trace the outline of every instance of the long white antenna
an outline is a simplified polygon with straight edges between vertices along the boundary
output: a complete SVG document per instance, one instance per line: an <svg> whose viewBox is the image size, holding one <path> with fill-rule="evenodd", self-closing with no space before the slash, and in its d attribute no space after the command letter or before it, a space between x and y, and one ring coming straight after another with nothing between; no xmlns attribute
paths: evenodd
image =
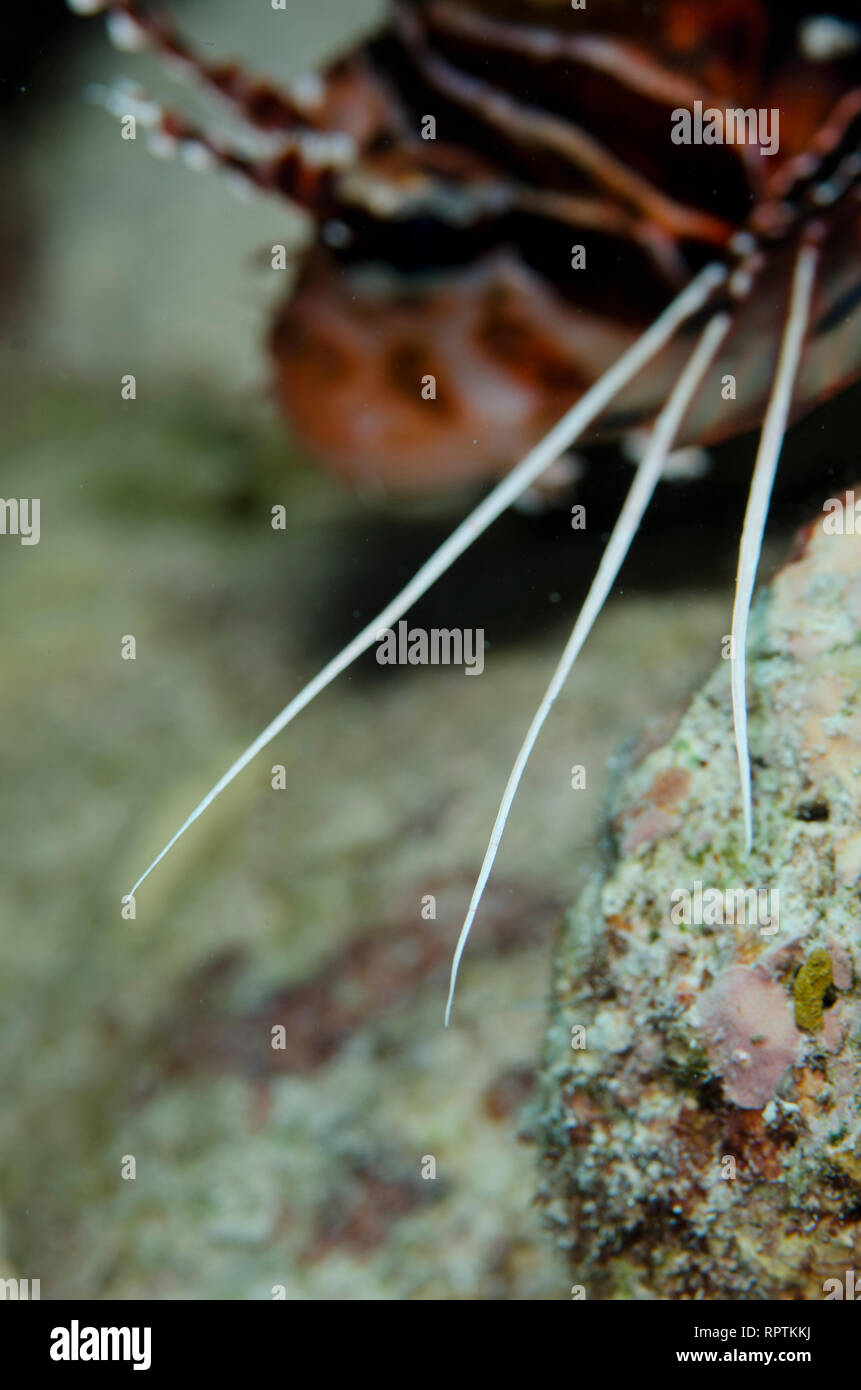
<svg viewBox="0 0 861 1390"><path fill-rule="evenodd" d="M753 846L752 784L746 696L746 646L750 608L772 490L787 424L794 386L809 319L810 305L819 257L818 246L806 242L799 251L794 272L789 311L782 340L774 382L766 413L752 478L741 538L731 630L731 678L733 717L737 760L740 778L746 852L751 854Z"/></svg>
<svg viewBox="0 0 861 1390"><path fill-rule="evenodd" d="M214 785L135 883L126 898L130 898L187 830L264 747L331 682L377 640L381 631L390 628L488 527L549 465L565 452L611 401L670 340L680 325L703 306L716 286L726 278L726 269L717 263L705 267L643 334L584 395L427 560L401 592L308 683L266 727Z"/></svg>
<svg viewBox="0 0 861 1390"><path fill-rule="evenodd" d="M517 756L506 786L479 875L453 957L445 1020L449 1026L459 966L474 918L495 860L511 807L528 760L545 721L572 668L574 663L606 600L663 471L664 464L692 398L731 323L730 314L720 313L709 321L658 418L574 628Z"/></svg>

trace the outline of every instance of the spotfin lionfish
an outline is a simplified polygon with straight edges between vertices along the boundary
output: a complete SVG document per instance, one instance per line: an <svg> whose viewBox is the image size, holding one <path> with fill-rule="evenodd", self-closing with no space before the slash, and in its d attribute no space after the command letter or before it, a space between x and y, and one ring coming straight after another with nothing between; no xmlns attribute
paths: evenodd
<svg viewBox="0 0 861 1390"><path fill-rule="evenodd" d="M514 763L454 955L446 1015L449 1022L459 962L532 747L613 585L672 450L762 426L741 538L732 622L732 698L746 847L753 846L753 790L747 726L745 652L748 617L773 483L787 424L861 374L861 32L847 15L817 13L791 0L655 0L389 0L386 27L318 75L279 85L196 55L169 21L127 0L69 0L78 12L107 11L111 35L121 48L149 46L223 98L269 145L254 157L126 87L106 99L117 114L136 109L154 138L199 164L211 163L309 212L315 226L291 295L278 314L269 336L278 396L303 447L345 478L403 491L502 477L390 603L285 706L207 793L130 891L127 901L181 836L258 753L413 604L494 520L599 420L603 437L645 425L650 433L583 607ZM433 408L421 399L420 382L431 375L438 386ZM699 138L680 139L681 116L698 123ZM775 118L766 143L758 115Z"/></svg>

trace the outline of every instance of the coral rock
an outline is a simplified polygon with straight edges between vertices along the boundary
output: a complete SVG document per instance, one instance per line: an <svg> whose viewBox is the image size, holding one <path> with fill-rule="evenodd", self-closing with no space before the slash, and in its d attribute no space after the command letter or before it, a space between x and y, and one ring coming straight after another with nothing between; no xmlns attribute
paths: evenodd
<svg viewBox="0 0 861 1390"><path fill-rule="evenodd" d="M829 534L815 521L755 606L749 640L749 701L755 820L754 853L745 855L730 700L730 662L724 660L660 746L629 758L617 781L610 817L613 853L564 920L557 956L540 1125L544 1154L543 1202L587 1298L817 1299L825 1296L823 1284L861 1262L861 798L861 536Z"/></svg>

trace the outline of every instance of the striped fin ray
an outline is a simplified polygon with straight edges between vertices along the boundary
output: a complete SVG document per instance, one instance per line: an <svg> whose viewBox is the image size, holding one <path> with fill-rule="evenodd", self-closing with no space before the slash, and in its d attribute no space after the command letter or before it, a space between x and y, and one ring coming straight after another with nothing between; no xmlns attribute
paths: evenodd
<svg viewBox="0 0 861 1390"><path fill-rule="evenodd" d="M706 267L601 378L579 400L555 426L454 531L395 598L295 696L242 753L211 788L136 881L125 898L131 898L168 852L241 771L325 688L377 640L381 630L392 627L471 544L540 476L543 471L571 446L630 380L649 364L686 321L702 311L726 276L726 268L714 263Z"/></svg>
<svg viewBox="0 0 861 1390"><path fill-rule="evenodd" d="M430 48L413 13L400 8L395 11L394 27L426 84L516 145L536 147L558 156L599 187L673 235L722 246L733 229L727 222L706 212L680 204L663 194L654 184L611 153L595 136L573 123L520 100L505 91L453 65Z"/></svg>
<svg viewBox="0 0 861 1390"><path fill-rule="evenodd" d="M754 469L743 527L738 563L736 590L732 620L732 696L735 739L740 778L746 853L750 853L753 846L753 803L746 692L746 646L750 608L773 484L791 407L793 390L809 323L812 296L820 253L814 241L804 240L797 257L786 324Z"/></svg>
<svg viewBox="0 0 861 1390"><path fill-rule="evenodd" d="M731 323L730 313L717 313L710 319L657 420L647 447L604 552L597 572L570 637L521 746L507 783L472 897L457 943L452 963L445 1021L447 1027L450 1021L459 968L474 919L495 861L510 811L529 758L544 724L607 598L652 497L686 412Z"/></svg>

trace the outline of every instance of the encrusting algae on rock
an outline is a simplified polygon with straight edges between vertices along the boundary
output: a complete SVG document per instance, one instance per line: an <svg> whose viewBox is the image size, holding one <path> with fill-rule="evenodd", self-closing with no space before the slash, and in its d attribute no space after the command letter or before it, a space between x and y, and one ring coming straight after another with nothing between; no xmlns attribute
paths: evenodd
<svg viewBox="0 0 861 1390"><path fill-rule="evenodd" d="M798 1028L815 1033L822 1027L827 996L833 985L833 972L831 959L827 951L821 948L812 952L796 975L793 992L795 1001L795 1021Z"/></svg>
<svg viewBox="0 0 861 1390"><path fill-rule="evenodd" d="M861 535L832 533L818 520L804 531L791 558L759 598L751 624L749 700L755 800L755 846L744 856L730 701L730 661L723 661L675 724L633 750L613 798L612 861L594 877L564 922L557 957L540 1129L544 1153L543 1203L559 1241L570 1251L571 1277L589 1298L818 1299L861 1260L861 586Z"/></svg>

